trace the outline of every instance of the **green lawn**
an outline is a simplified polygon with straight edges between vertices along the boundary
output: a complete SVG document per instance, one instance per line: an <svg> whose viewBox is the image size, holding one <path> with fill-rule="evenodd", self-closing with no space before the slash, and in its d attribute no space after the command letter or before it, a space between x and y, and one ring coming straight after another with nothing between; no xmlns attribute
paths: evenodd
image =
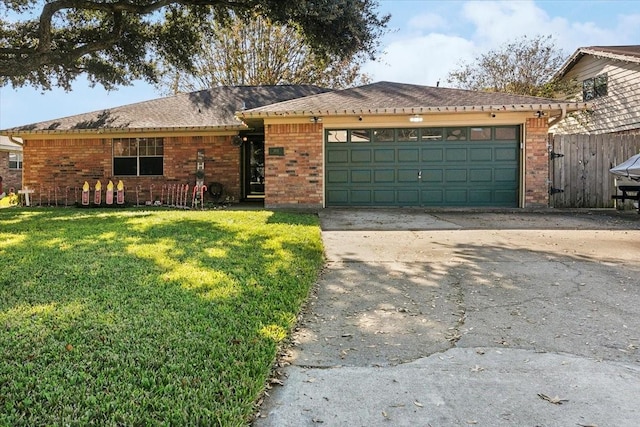
<svg viewBox="0 0 640 427"><path fill-rule="evenodd" d="M6 209L0 211L0 425L172 425L241 426L249 423L276 357L278 344L288 335L324 261L317 216L264 211L218 211L37 209Z"/></svg>

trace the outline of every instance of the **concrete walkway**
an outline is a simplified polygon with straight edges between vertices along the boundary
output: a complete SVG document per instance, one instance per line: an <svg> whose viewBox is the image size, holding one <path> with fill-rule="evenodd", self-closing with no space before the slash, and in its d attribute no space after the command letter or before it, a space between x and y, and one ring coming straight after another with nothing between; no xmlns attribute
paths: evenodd
<svg viewBox="0 0 640 427"><path fill-rule="evenodd" d="M281 371L284 385L271 389L253 426L600 426L639 426L640 414L640 215L610 211L580 212L434 212L399 210L325 210L320 214L328 263L306 310Z"/></svg>

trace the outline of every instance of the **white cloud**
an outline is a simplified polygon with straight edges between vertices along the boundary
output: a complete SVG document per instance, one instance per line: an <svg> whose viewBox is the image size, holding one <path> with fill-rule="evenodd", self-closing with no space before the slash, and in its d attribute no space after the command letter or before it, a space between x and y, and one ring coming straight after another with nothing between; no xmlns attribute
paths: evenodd
<svg viewBox="0 0 640 427"><path fill-rule="evenodd" d="M473 36L476 43L481 47L488 49L493 49L518 37L527 35L529 36L555 34L559 28L566 26L565 18L552 18L532 1L518 1L508 2L489 1L485 2L466 2L461 12L465 19L469 21L475 29Z"/></svg>
<svg viewBox="0 0 640 427"><path fill-rule="evenodd" d="M432 13L423 13L411 18L408 23L408 27L411 29L420 30L438 30L446 28L447 24L446 20L442 16Z"/></svg>
<svg viewBox="0 0 640 427"><path fill-rule="evenodd" d="M435 85L437 81L446 86L446 75L462 62L471 61L483 52L497 48L521 36L551 35L556 46L568 56L581 46L636 44L640 37L640 14L620 14L610 17L616 24L594 23L595 17L581 21L560 16L563 12L551 2L544 3L531 0L515 1L469 1L450 8L446 13L441 11L437 14L431 12L405 16L402 22L395 23L401 29L388 37L381 62L365 64L364 71L376 81L386 80L427 85ZM415 2L415 11L424 8L425 2Z"/></svg>
<svg viewBox="0 0 640 427"><path fill-rule="evenodd" d="M386 46L382 62L370 63L365 66L363 71L372 76L374 81L392 81L434 86L439 82L444 87L448 72L452 69L462 60L471 60L474 56L474 46L472 42L459 37L433 33L428 35L404 39L399 39Z"/></svg>
<svg viewBox="0 0 640 427"><path fill-rule="evenodd" d="M622 45L633 44L637 44L640 39L640 14L631 14L629 15L622 15L618 16L618 24L615 30L616 34L622 37L623 43L616 43Z"/></svg>

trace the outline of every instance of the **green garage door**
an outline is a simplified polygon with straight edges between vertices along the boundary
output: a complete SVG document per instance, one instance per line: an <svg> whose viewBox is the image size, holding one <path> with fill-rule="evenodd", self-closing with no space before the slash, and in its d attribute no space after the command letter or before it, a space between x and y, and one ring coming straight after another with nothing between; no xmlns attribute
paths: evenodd
<svg viewBox="0 0 640 427"><path fill-rule="evenodd" d="M519 128L515 126L499 127L470 127L333 130L326 130L325 159L326 206L469 206L518 207L519 157Z"/></svg>

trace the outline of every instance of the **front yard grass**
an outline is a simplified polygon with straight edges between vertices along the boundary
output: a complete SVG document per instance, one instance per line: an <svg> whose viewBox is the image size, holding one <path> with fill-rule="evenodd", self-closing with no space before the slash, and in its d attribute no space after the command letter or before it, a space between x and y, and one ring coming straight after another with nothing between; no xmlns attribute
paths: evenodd
<svg viewBox="0 0 640 427"><path fill-rule="evenodd" d="M249 423L273 365L279 344L288 334L324 261L317 216L264 211L90 210L44 209L0 210L0 425L138 425L202 425L241 426Z"/></svg>

